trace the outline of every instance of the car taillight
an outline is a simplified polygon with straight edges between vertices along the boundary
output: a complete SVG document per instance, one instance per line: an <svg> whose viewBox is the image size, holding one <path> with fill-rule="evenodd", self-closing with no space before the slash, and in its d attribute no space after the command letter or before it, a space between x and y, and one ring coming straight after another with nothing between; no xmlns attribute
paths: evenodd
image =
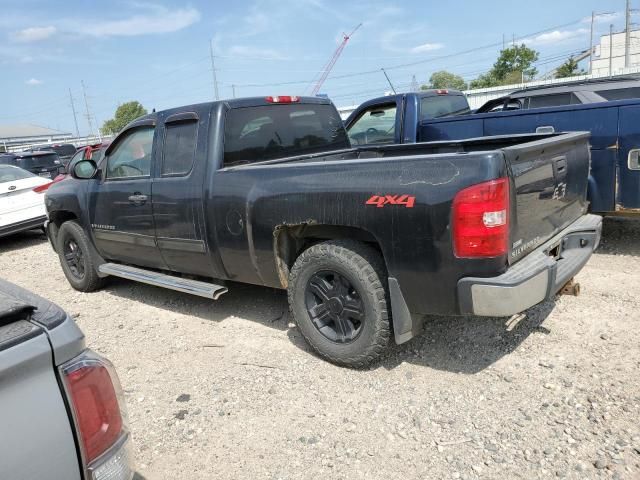
<svg viewBox="0 0 640 480"><path fill-rule="evenodd" d="M43 193L54 183L53 181L36 187L32 189L34 192L39 193Z"/></svg>
<svg viewBox="0 0 640 480"><path fill-rule="evenodd" d="M300 98L297 96L268 96L264 99L270 103L292 103L299 102Z"/></svg>
<svg viewBox="0 0 640 480"><path fill-rule="evenodd" d="M438 89L437 91L436 89L436 94L439 95L448 95L448 90L444 89Z"/></svg>
<svg viewBox="0 0 640 480"><path fill-rule="evenodd" d="M88 350L63 366L61 372L66 392L72 412L82 455L83 462L88 478L95 480L109 479L118 480L129 480L133 473L131 466L131 456L129 452L129 436L126 426L126 419L121 408L122 390L111 362Z"/></svg>
<svg viewBox="0 0 640 480"><path fill-rule="evenodd" d="M454 199L452 209L452 227L453 247L455 256L464 258L485 257L494 257L504 255L508 252L509 222L509 182L505 177L471 186L459 192Z"/></svg>

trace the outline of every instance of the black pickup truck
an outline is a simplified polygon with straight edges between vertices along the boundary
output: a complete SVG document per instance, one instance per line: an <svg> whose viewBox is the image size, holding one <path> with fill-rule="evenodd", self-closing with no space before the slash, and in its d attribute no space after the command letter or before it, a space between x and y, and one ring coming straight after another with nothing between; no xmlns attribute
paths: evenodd
<svg viewBox="0 0 640 480"><path fill-rule="evenodd" d="M400 344L420 331L423 314L503 316L514 314L555 295L582 268L599 242L602 219L586 213L586 190L589 165L588 133L521 135L407 145L351 147L336 108L325 98L263 97L199 104L153 113L131 123L112 141L99 165L89 159L75 164L71 177L51 186L46 196L48 235L71 285L82 292L98 289L109 274L216 299L235 281L287 289L291 311L303 335L321 356L340 365L363 366L383 352L392 333Z"/></svg>

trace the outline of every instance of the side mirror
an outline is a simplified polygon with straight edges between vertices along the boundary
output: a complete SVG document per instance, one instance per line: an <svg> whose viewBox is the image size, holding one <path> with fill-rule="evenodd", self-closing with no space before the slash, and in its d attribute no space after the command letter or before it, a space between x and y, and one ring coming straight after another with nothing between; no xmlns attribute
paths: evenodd
<svg viewBox="0 0 640 480"><path fill-rule="evenodd" d="M95 162L91 160L81 160L74 165L72 173L72 176L78 179L90 179L94 177L98 171L98 168Z"/></svg>

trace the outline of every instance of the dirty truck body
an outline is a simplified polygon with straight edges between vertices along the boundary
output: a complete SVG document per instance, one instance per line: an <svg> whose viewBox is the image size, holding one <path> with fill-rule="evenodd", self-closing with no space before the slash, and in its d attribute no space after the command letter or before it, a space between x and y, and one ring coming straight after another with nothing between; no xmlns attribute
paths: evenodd
<svg viewBox="0 0 640 480"><path fill-rule="evenodd" d="M324 357L341 364L360 366L376 357L391 334L401 343L419 332L421 314L511 315L551 297L583 267L600 239L601 218L585 214L589 153L588 134L524 135L407 145L351 147L335 107L324 98L266 97L193 105L151 114L130 124L113 142L98 166L88 161L69 178L52 187L47 194L48 234L71 284L82 291L96 289L108 274L215 298L226 292L230 281L287 289L294 318L311 344Z"/></svg>

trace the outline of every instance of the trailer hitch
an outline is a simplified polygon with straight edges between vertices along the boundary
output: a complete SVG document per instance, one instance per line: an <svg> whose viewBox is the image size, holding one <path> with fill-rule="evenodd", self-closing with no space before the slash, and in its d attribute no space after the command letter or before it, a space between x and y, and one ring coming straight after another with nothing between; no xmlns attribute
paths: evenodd
<svg viewBox="0 0 640 480"><path fill-rule="evenodd" d="M559 290L559 295L567 295L578 296L580 293L580 285L579 283L574 281L574 278L572 278Z"/></svg>

